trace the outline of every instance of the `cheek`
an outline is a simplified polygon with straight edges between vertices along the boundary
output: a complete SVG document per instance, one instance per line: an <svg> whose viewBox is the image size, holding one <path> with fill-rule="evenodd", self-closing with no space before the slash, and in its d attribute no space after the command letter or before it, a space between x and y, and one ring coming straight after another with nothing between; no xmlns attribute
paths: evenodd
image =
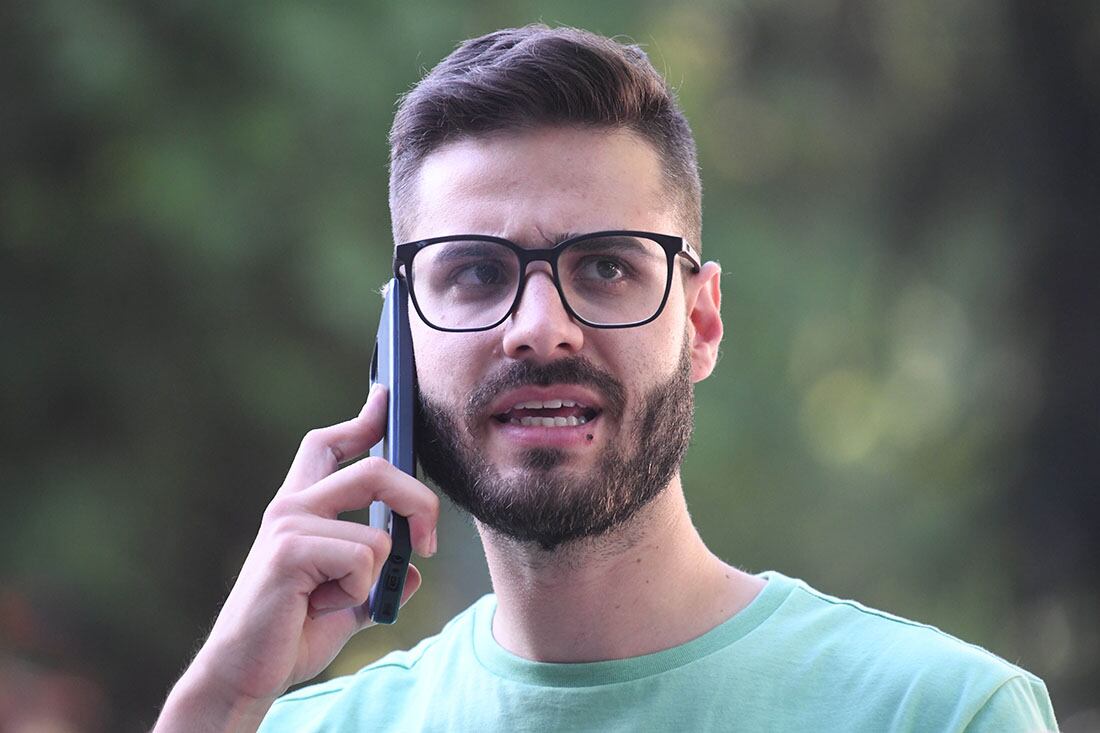
<svg viewBox="0 0 1100 733"><path fill-rule="evenodd" d="M468 394L485 367L483 363L491 352L491 345L483 343L477 334L449 334L436 331L420 324L412 323L412 327L418 387L425 396L452 401L455 395Z"/></svg>
<svg viewBox="0 0 1100 733"><path fill-rule="evenodd" d="M683 296L675 291L675 286L660 316L653 322L637 329L628 329L623 332L631 337L625 345L628 363L640 384L650 387L665 380L679 365L686 335L687 320L683 312Z"/></svg>
<svg viewBox="0 0 1100 733"><path fill-rule="evenodd" d="M642 327L615 332L611 331L605 332L614 337L614 343L605 342L600 354L596 359L598 364L621 382L626 389L628 399L631 404L636 404L658 384L666 380L678 361L678 349L682 338L659 320Z"/></svg>

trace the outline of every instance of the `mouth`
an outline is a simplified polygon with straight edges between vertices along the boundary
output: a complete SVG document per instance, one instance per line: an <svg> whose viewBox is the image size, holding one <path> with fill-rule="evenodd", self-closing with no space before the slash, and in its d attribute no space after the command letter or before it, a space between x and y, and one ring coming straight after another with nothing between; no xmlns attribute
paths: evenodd
<svg viewBox="0 0 1100 733"><path fill-rule="evenodd" d="M501 424L523 427L564 428L584 425L594 420L600 415L601 411L598 407L591 406L575 399L554 397L546 399L528 399L514 403L510 408L493 414L492 418Z"/></svg>

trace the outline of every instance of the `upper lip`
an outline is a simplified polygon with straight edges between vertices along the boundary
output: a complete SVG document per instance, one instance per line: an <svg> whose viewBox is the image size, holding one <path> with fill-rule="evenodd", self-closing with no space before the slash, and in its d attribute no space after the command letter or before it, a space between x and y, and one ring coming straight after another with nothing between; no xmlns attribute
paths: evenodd
<svg viewBox="0 0 1100 733"><path fill-rule="evenodd" d="M538 386L524 387L506 391L493 400L487 410L490 415L499 415L507 413L523 403L537 401L544 402L554 400L571 401L578 405L591 410L602 411L602 400L592 391L576 385L561 384L544 387Z"/></svg>

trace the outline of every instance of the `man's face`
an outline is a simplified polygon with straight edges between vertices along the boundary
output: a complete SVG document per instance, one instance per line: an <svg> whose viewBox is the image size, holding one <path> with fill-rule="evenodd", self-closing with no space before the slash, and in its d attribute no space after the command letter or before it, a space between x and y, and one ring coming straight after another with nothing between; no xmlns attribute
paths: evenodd
<svg viewBox="0 0 1100 733"><path fill-rule="evenodd" d="M495 329L467 334L433 331L413 313L412 327L422 408L418 453L427 472L448 495L491 529L548 549L568 540L601 533L623 522L665 488L678 469L690 436L692 416L693 330L687 315L684 280L689 271L677 266L667 305L655 322L629 329L595 329L577 324L564 309L545 262L531 265L523 295L514 313ZM484 234L504 237L524 247L549 247L573 234L620 229L682 234L661 178L658 156L650 145L630 133L570 128L550 128L453 143L427 157L421 169L416 196L416 224L409 240L456 234ZM542 417L564 417L566 424L550 426Z"/></svg>

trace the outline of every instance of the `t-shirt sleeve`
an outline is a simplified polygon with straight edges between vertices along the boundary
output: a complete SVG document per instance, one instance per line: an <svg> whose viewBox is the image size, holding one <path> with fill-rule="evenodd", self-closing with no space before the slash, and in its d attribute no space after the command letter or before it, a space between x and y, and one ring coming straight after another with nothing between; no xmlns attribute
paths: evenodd
<svg viewBox="0 0 1100 733"><path fill-rule="evenodd" d="M257 733L308 733L322 729L325 724L325 717L328 711L328 703L335 699L335 695L310 698L281 698L275 702L259 726Z"/></svg>
<svg viewBox="0 0 1100 733"><path fill-rule="evenodd" d="M1017 676L1008 680L998 688L965 729L967 733L1025 733L1058 731L1057 724L1049 695L1042 681L1034 677Z"/></svg>

